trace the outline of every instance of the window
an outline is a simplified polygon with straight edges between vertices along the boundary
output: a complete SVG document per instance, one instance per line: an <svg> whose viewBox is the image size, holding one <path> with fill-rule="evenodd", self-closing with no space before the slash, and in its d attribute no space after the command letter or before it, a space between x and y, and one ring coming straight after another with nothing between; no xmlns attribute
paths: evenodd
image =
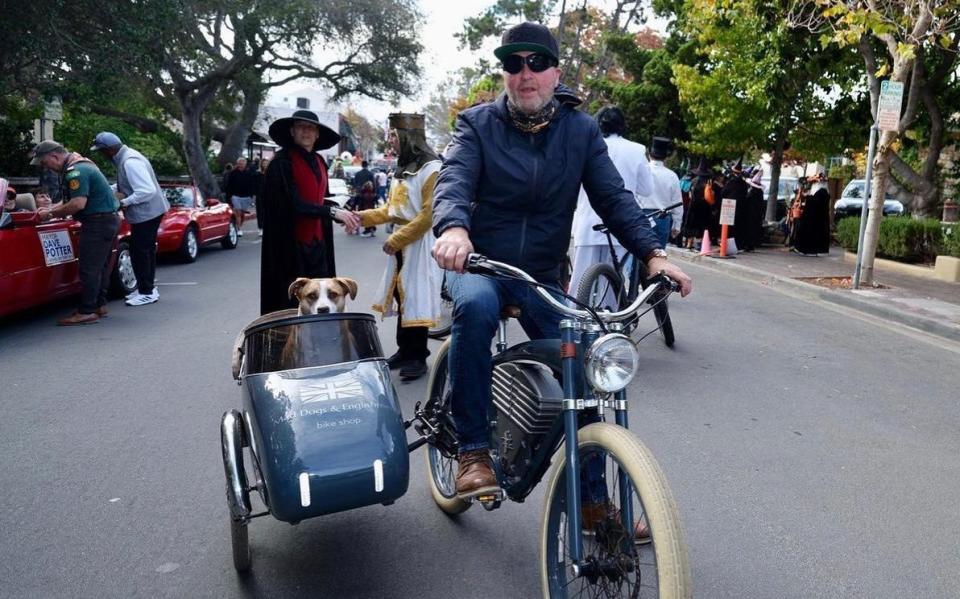
<svg viewBox="0 0 960 599"><path fill-rule="evenodd" d="M193 189L189 187L168 187L163 188L166 198L171 207L185 207L190 208L194 207L194 198Z"/></svg>

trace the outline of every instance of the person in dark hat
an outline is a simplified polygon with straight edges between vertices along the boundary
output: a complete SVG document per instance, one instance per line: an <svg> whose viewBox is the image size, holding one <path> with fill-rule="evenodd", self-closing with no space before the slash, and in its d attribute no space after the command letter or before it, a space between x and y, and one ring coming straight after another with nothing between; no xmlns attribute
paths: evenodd
<svg viewBox="0 0 960 599"><path fill-rule="evenodd" d="M328 176L325 162L317 152L337 144L341 136L320 122L316 114L306 110L297 110L292 116L276 120L269 128L270 137L281 146L268 167L262 189L263 237L261 248L261 314L293 307L297 305L288 295L288 287L297 277L320 278L336 276L332 221L342 222L350 231L356 230L360 219L328 199Z"/></svg>
<svg viewBox="0 0 960 599"><path fill-rule="evenodd" d="M664 161L673 151L673 143L671 139L663 137L653 137L649 151L652 182L652 189L650 195L638 197L641 207L645 209L660 209L677 204L682 204L674 208L663 218L657 222L657 231L664 248L668 241L679 236L683 217L683 210L679 179L675 172L665 166Z"/></svg>
<svg viewBox="0 0 960 599"><path fill-rule="evenodd" d="M720 190L713 182L715 174L709 159L703 157L698 165L691 173L695 177L691 187L691 199L690 206L684 226L684 235L688 249L696 250L700 246L705 229L710 231L711 237L716 238L716 231L712 230L714 226L714 207L719 204ZM719 206L715 209L719 212Z"/></svg>
<svg viewBox="0 0 960 599"><path fill-rule="evenodd" d="M721 192L721 199L732 199L736 201L734 221L734 225L730 226L728 232L728 240L732 238L736 240L736 246L740 249L744 249L742 241L739 236L742 230L746 234L750 208L746 200L749 187L743 176L742 156L728 169L728 175Z"/></svg>
<svg viewBox="0 0 960 599"><path fill-rule="evenodd" d="M453 140L446 150L435 193L433 229L438 238L432 253L440 266L448 271L446 288L454 303L449 355L452 414L459 441L457 493L463 500L499 490L489 451L490 437L488 407L491 400L491 343L502 306L509 303L521 307L520 324L531 338L558 338L561 315L555 312L523 283L489 278L464 272L466 257L474 251L522 269L547 286L559 290L559 275L569 247L572 219L581 185L585 188L593 208L627 250L646 262L650 271L664 271L681 284L684 297L692 290L692 280L669 260L612 161L597 121L575 109L581 100L560 82L558 43L545 26L527 22L507 29L494 53L501 62L505 91L494 101L463 110L457 117ZM608 506L605 486L587 483L584 487L583 523L588 527L600 521Z"/></svg>

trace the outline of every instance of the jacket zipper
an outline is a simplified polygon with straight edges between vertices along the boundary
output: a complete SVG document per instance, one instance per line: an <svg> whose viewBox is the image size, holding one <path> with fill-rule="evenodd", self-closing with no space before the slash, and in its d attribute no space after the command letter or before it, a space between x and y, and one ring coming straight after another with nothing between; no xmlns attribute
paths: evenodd
<svg viewBox="0 0 960 599"><path fill-rule="evenodd" d="M536 205L539 173L539 161L536 155L536 148L535 135L530 133L529 140L530 144L534 151L532 182L532 186L531 195L534 200L534 205ZM528 217L525 216L522 221L517 265L520 266L523 264L523 260L527 222Z"/></svg>

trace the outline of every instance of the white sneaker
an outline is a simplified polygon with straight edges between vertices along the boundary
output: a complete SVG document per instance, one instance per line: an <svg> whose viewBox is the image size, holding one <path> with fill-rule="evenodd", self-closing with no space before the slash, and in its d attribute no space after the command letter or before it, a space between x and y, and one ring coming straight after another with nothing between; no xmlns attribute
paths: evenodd
<svg viewBox="0 0 960 599"><path fill-rule="evenodd" d="M258 236L261 237L263 237L263 230L261 229L260 228Z"/></svg>
<svg viewBox="0 0 960 599"><path fill-rule="evenodd" d="M139 306L154 303L158 300L158 296L154 296L153 294L147 295L143 295L138 293L137 296L131 299L125 300L125 304L129 306Z"/></svg>
<svg viewBox="0 0 960 599"><path fill-rule="evenodd" d="M157 287L154 287L150 296L151 297L156 301L158 300L160 296L159 291Z"/></svg>
<svg viewBox="0 0 960 599"><path fill-rule="evenodd" d="M134 290L125 296L125 300L130 300L134 298L139 295L140 295L138 290Z"/></svg>
<svg viewBox="0 0 960 599"><path fill-rule="evenodd" d="M237 233L238 237L242 237L244 235L242 230L238 230Z"/></svg>

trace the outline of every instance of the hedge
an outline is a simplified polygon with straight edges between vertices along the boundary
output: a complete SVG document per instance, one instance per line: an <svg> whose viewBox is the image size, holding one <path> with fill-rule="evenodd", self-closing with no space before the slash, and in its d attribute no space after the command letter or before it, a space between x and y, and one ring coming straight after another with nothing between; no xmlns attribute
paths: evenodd
<svg viewBox="0 0 960 599"><path fill-rule="evenodd" d="M877 255L907 262L932 262L938 254L960 255L960 242L957 235L945 236L939 219L927 219L917 220L907 216L898 217L885 217L881 220L877 251ZM847 217L837 223L836 233L838 241L843 248L853 252L857 251L860 222L860 217Z"/></svg>

